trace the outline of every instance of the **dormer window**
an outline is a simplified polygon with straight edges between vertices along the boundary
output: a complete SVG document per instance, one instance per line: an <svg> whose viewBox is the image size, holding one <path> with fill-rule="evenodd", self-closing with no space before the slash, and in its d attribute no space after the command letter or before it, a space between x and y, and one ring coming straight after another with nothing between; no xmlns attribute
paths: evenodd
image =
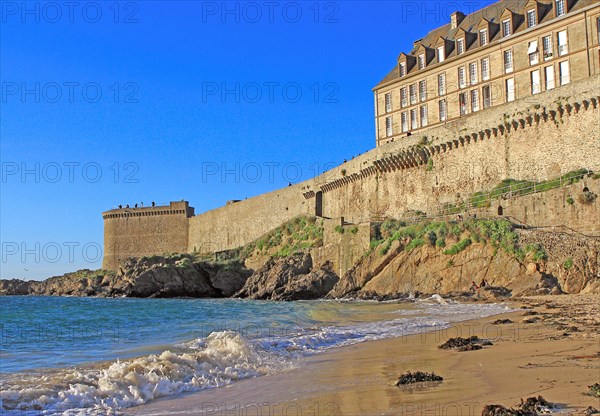
<svg viewBox="0 0 600 416"><path fill-rule="evenodd" d="M555 4L556 16L558 17L563 15L566 14L565 0L555 0Z"/></svg>
<svg viewBox="0 0 600 416"><path fill-rule="evenodd" d="M418 57L418 68L421 70L425 68L425 56L424 54L420 54Z"/></svg>
<svg viewBox="0 0 600 416"><path fill-rule="evenodd" d="M510 36L512 33L511 20L509 19L507 19L502 21L502 36L505 37Z"/></svg>
<svg viewBox="0 0 600 416"><path fill-rule="evenodd" d="M443 62L445 59L445 47L443 46L437 48L437 58L439 63Z"/></svg>
<svg viewBox="0 0 600 416"><path fill-rule="evenodd" d="M487 29L483 29L479 31L480 46L485 46L488 42L488 31Z"/></svg>
<svg viewBox="0 0 600 416"><path fill-rule="evenodd" d="M532 27L536 25L537 23L537 17L536 10L534 9L527 11L527 25L528 27Z"/></svg>
<svg viewBox="0 0 600 416"><path fill-rule="evenodd" d="M465 49L465 43L464 38L462 38L457 40L457 54L459 55L464 53Z"/></svg>
<svg viewBox="0 0 600 416"><path fill-rule="evenodd" d="M400 63L399 67L400 77L404 77L406 74L406 63Z"/></svg>

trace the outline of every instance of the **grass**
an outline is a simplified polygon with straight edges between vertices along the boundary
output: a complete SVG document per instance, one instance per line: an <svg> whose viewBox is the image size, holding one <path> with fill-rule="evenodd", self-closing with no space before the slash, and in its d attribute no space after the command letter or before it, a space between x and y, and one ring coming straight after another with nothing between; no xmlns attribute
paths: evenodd
<svg viewBox="0 0 600 416"><path fill-rule="evenodd" d="M491 201L499 199L506 195L521 196L539 192L543 192L579 182L583 177L592 172L587 169L579 169L549 180L539 182L523 180L505 179L489 191L478 191L469 196L466 203L458 204L457 205L448 203L442 205L442 212L446 214L457 214L463 212L470 207L473 208L483 208L491 206ZM595 173L592 177L597 176Z"/></svg>
<svg viewBox="0 0 600 416"><path fill-rule="evenodd" d="M304 249L321 246L323 239L323 222L315 217L309 217L301 216L293 219L269 232L258 239L244 246L240 249L239 258L243 260L255 254L260 255L270 255L282 257L286 257Z"/></svg>
<svg viewBox="0 0 600 416"><path fill-rule="evenodd" d="M522 262L528 257L536 262L547 261L547 255L543 247L538 244L533 244L523 247L519 245L518 236L511 223L504 219L485 220L481 219L470 219L458 222L454 221L442 222L425 221L415 224L407 225L403 222L389 219L380 225L381 238L371 240L369 254L378 248L378 254L383 255L388 253L393 241L400 240L404 243L406 253L426 244L440 250L447 255L456 255L475 243L485 245L489 244L494 250L494 255L500 250ZM446 248L448 239L455 241L455 243Z"/></svg>

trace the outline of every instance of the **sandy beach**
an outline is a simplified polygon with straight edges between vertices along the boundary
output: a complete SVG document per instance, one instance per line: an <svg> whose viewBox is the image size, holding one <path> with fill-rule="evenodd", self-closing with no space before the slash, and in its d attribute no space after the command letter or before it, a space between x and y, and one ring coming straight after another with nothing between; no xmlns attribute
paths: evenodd
<svg viewBox="0 0 600 416"><path fill-rule="evenodd" d="M358 344L302 359L293 370L239 382L229 386L156 401L132 410L133 414L144 415L343 415L347 416L370 415L480 415L485 404L517 405L522 398L541 395L567 413L583 414L589 406L600 409L600 398L589 395L589 386L600 381L600 299L598 295L534 296L509 303L517 310L503 315L459 323L446 330ZM492 341L493 345L473 351L442 350L437 347L451 337L468 337L473 335ZM393 385L402 373L416 370L436 373L445 379L441 382L399 387ZM491 322L501 318L510 319L512 323L498 325Z"/></svg>

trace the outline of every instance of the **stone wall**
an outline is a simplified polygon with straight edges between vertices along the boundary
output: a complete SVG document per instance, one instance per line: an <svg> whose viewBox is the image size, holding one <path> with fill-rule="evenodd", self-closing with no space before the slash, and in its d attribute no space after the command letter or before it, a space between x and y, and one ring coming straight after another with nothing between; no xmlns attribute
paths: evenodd
<svg viewBox="0 0 600 416"><path fill-rule="evenodd" d="M348 223L362 224L388 217L398 218L412 209L435 214L444 203L459 204L475 192L489 190L506 178L534 180L550 179L579 168L587 168L600 171L600 77L596 76L530 98L488 109L480 114L430 129L420 135L383 145L351 160L311 180L235 203L192 217L188 214L158 215L137 215L115 218L113 210L105 213L105 268L114 269L120 259L132 255L161 254L165 252L185 251L211 252L233 249L252 241L283 223L299 215L318 215L335 220L343 216ZM506 212L527 222L534 216L545 220L553 215L556 220L582 228L591 228L597 221L577 205L564 208L574 211L562 219L543 206L544 195L532 197L531 208L522 209L513 203ZM340 259L354 258L352 253L343 255ZM338 260L343 269L349 260Z"/></svg>
<svg viewBox="0 0 600 416"><path fill-rule="evenodd" d="M188 202L183 201L179 202L171 202L169 206L160 206L141 208L128 208L111 210L103 213L104 225L104 255L102 267L107 270L117 270L119 264L128 257L137 257L187 251L189 220L194 214L194 209L188 206Z"/></svg>

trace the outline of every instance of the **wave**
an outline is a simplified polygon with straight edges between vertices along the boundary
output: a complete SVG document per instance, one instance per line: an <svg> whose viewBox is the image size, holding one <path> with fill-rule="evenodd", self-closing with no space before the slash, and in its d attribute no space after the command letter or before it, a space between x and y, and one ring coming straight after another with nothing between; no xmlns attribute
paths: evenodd
<svg viewBox="0 0 600 416"><path fill-rule="evenodd" d="M158 355L150 355L124 361L117 361L105 367L80 369L60 370L24 377L20 374L0 383L0 408L8 415L50 415L77 412L81 414L113 414L114 409L130 408L156 398L225 385L238 380L266 374L280 365L276 358L257 352L255 348L238 334L229 331L211 333L206 339L197 341L204 347L194 349L190 348L184 352L165 351Z"/></svg>
<svg viewBox="0 0 600 416"><path fill-rule="evenodd" d="M216 331L207 336L174 346L159 354L152 354L126 360L100 364L94 367L49 370L31 375L16 373L5 377L0 383L0 407L6 415L55 415L59 414L98 415L113 415L118 409L128 409L158 398L182 393L223 386L239 380L282 371L293 366L297 359L303 356L365 341L404 336L447 328L454 322L498 314L510 310L505 306L492 304L484 305L457 304L434 296L416 304L414 308L388 311L390 319L371 322L351 322L344 325L316 324L303 328L295 327L287 332L246 339L234 331Z"/></svg>

